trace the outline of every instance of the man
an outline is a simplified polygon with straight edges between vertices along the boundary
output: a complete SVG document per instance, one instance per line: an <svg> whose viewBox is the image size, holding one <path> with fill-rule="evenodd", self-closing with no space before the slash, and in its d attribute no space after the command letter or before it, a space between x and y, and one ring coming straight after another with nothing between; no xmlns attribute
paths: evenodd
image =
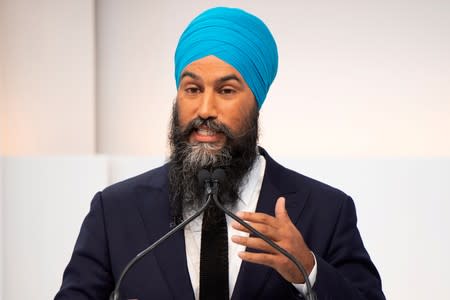
<svg viewBox="0 0 450 300"><path fill-rule="evenodd" d="M173 109L170 137L171 157L166 165L112 186L96 194L92 202L91 209L83 224L71 259L65 271L62 287L55 299L107 299L126 264L136 255L202 206L204 190L203 185L197 183L197 174L202 169L214 170L221 167L226 173L226 181L219 186L221 202L270 239L289 252L304 265L314 289L319 299L384 299L379 275L364 247L357 228L354 204L350 197L333 188L287 169L276 163L263 148L257 147L259 111L277 71L278 57L275 41L266 25L256 17L240 9L214 8L204 12L194 19L181 36L175 55L175 75L177 87L177 97ZM129 271L120 289L123 299L250 299L301 299L306 291L305 280L295 265L260 239L248 234L247 229L225 217L215 206L211 206L198 218L146 256Z"/></svg>

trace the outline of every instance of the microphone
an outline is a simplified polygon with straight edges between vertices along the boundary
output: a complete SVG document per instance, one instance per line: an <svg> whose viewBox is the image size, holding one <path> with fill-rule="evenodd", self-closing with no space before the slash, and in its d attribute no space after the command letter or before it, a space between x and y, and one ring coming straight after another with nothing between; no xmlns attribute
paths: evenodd
<svg viewBox="0 0 450 300"><path fill-rule="evenodd" d="M212 192L210 182L211 177L211 173L207 170L206 169L202 169L198 172L197 177L199 184L204 184L205 192L206 194L210 194Z"/></svg>
<svg viewBox="0 0 450 300"><path fill-rule="evenodd" d="M219 192L219 185L225 181L226 179L226 174L224 170L220 168L218 168L214 170L210 176L211 180L212 184L213 182L212 190L213 198L215 194L217 198L217 196Z"/></svg>
<svg viewBox="0 0 450 300"><path fill-rule="evenodd" d="M293 262L304 278L306 286L307 291L305 296L307 300L317 300L317 296L313 290L307 273L303 265L291 254L286 250L278 245L263 234L258 231L254 228L222 205L218 199L218 195L219 185L225 182L226 178L226 174L223 169L217 168L219 169L214 170L211 177L213 184L212 195L214 202L225 214L229 216L250 231L254 235L260 238L286 257Z"/></svg>
<svg viewBox="0 0 450 300"><path fill-rule="evenodd" d="M145 249L136 255L126 266L123 270L116 283L115 287L110 296L109 300L120 300L120 294L119 292L121 284L125 276L132 267L140 260L149 253L155 248L177 232L182 229L188 224L196 218L205 211L208 206L212 201L212 196L213 190L211 186L211 175L209 171L203 169L198 172L197 177L199 184L203 184L205 188L204 195L205 202L198 211L190 217L178 225L168 232L155 242Z"/></svg>
<svg viewBox="0 0 450 300"><path fill-rule="evenodd" d="M216 182L220 184L225 182L226 178L226 174L224 170L220 168L216 168L211 175L211 178L213 182Z"/></svg>

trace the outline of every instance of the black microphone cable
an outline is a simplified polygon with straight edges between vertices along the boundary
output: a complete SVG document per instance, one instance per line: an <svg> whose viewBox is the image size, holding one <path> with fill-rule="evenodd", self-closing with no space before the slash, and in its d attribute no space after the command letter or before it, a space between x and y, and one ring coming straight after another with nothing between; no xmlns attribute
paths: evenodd
<svg viewBox="0 0 450 300"><path fill-rule="evenodd" d="M305 280L306 288L306 300L317 300L317 296L313 290L310 282L309 277L304 267L294 256L271 240L263 234L258 231L250 225L223 206L220 202L218 198L218 192L219 184L225 180L226 176L224 169L216 169L212 174L211 179L212 177L213 186L212 190L214 203L226 214L250 231L251 233L265 241L267 243L294 263L297 268L302 274Z"/></svg>
<svg viewBox="0 0 450 300"><path fill-rule="evenodd" d="M206 200L199 210L194 214L175 227L155 242L145 249L136 255L126 266L123 270L116 283L115 287L110 296L109 300L119 300L120 294L119 292L121 284L125 276L128 272L137 262L162 243L178 231L182 229L189 223L196 218L205 211L208 206L212 201L213 188L211 188L210 181L211 175L209 171L202 169L198 174L199 183L204 183L205 188L204 197Z"/></svg>

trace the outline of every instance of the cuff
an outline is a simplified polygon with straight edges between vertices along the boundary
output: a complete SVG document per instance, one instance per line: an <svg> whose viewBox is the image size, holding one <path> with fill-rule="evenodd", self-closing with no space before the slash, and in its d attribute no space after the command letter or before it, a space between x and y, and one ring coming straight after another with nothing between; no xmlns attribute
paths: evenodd
<svg viewBox="0 0 450 300"><path fill-rule="evenodd" d="M316 258L313 252L311 252L313 256L314 260L314 266L311 272L308 277L311 284L311 287L313 287L316 280L317 274L317 263ZM293 285L297 290L299 292L304 295L306 294L307 290L306 285L305 283L301 284L292 283Z"/></svg>

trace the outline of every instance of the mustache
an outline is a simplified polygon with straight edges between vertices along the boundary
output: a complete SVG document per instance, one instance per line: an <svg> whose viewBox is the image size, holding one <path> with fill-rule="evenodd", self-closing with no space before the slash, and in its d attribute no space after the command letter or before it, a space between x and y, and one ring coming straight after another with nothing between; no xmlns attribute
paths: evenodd
<svg viewBox="0 0 450 300"><path fill-rule="evenodd" d="M223 133L227 138L231 139L235 139L236 137L231 131L229 127L213 118L203 119L199 117L197 117L188 123L186 127L180 134L184 137L188 137L193 131L198 129L203 126L207 127L208 129L213 131L216 133Z"/></svg>
<svg viewBox="0 0 450 300"><path fill-rule="evenodd" d="M180 134L182 138L188 138L193 131L198 129L202 126L206 126L208 129L213 131L217 133L222 133L230 140L234 140L245 136L257 128L257 123L253 124L253 125L247 124L246 129L242 132L238 134L233 134L229 127L213 118L205 119L198 117L188 123L188 124L184 130L181 130Z"/></svg>

